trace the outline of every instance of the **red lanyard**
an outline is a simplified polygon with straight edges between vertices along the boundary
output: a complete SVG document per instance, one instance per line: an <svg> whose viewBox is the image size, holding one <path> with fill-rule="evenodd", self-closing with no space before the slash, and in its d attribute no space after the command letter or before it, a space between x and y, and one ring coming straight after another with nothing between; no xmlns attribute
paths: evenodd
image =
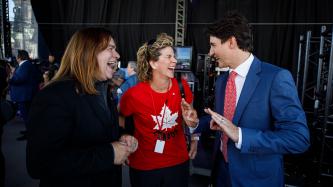
<svg viewBox="0 0 333 187"><path fill-rule="evenodd" d="M155 118L155 119L157 123L159 130L162 130L164 119L166 109L168 101L169 91L170 81L172 80L169 80L168 86L167 88L166 99L163 106L162 107L164 106L162 117L161 124L159 121L157 117L156 115ZM150 93L153 104L153 106L155 113L157 113L156 110L154 99L152 94L153 90L154 89L150 88L152 89Z"/></svg>

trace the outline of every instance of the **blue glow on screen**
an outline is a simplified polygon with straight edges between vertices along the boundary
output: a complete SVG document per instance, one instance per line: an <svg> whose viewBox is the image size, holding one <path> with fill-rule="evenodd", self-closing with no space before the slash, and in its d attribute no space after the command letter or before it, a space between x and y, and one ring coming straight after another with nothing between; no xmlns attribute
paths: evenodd
<svg viewBox="0 0 333 187"><path fill-rule="evenodd" d="M176 69L181 70L190 70L192 61L192 47L176 47L176 58L177 60Z"/></svg>
<svg viewBox="0 0 333 187"><path fill-rule="evenodd" d="M176 47L176 51L177 59L180 60L191 60L192 56L192 48L190 47Z"/></svg>

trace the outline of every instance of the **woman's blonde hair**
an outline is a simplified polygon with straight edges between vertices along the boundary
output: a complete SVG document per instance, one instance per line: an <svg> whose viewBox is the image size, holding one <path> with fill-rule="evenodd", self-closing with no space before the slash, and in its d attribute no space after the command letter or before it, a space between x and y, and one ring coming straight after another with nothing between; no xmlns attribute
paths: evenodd
<svg viewBox="0 0 333 187"><path fill-rule="evenodd" d="M108 47L109 43L112 38L111 32L103 28L86 28L76 32L71 38L68 44L64 54L61 61L61 65L58 71L52 81L53 82L66 79L75 79L78 91L89 94L97 94L97 91L95 87L95 83L97 80L97 75L100 73L97 58L98 53L102 51Z"/></svg>
<svg viewBox="0 0 333 187"><path fill-rule="evenodd" d="M139 80L142 82L146 82L150 80L152 80L152 69L149 63L149 61L156 61L158 60L160 55L161 55L160 50L167 47L173 47L173 38L165 33L162 33L157 35L156 39L150 41L143 44L139 49L137 53L137 64L138 72L137 72Z"/></svg>

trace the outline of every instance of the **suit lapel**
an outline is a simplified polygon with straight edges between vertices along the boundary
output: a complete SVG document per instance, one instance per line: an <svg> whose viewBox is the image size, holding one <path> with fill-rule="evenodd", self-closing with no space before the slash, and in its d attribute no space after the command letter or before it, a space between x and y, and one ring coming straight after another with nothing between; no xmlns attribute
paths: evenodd
<svg viewBox="0 0 333 187"><path fill-rule="evenodd" d="M217 78L215 88L215 108L214 112L215 111L220 114L223 115L224 105L224 98L226 85L227 79L229 74L228 71L227 72L223 72L223 74L222 74ZM216 134L218 140L221 135L220 131L217 131ZM217 142L219 146L219 143L220 141ZM218 145L217 147L219 147Z"/></svg>
<svg viewBox="0 0 333 187"><path fill-rule="evenodd" d="M224 72L218 79L216 83L215 102L215 111L222 115L223 115L224 103L224 98L226 85L229 73L228 72Z"/></svg>
<svg viewBox="0 0 333 187"><path fill-rule="evenodd" d="M238 101L233 119L233 123L237 125L245 108L253 94L260 80L260 78L258 74L261 70L261 64L259 60L255 57L252 63L248 73Z"/></svg>

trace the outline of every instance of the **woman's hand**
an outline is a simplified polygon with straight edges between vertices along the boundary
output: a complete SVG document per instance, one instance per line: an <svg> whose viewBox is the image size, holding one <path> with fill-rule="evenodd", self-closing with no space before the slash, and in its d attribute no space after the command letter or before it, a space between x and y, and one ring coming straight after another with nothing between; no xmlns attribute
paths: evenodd
<svg viewBox="0 0 333 187"><path fill-rule="evenodd" d="M132 153L136 151L138 147L138 143L137 139L133 136L129 135L122 135L120 139L120 142L124 143L126 145L130 148L129 151L130 149L130 153Z"/></svg>
<svg viewBox="0 0 333 187"><path fill-rule="evenodd" d="M198 136L194 134L192 134L191 137L190 147L189 154L190 159L194 159L197 154L197 150L198 140L200 139L195 139L194 137Z"/></svg>
<svg viewBox="0 0 333 187"><path fill-rule="evenodd" d="M115 165L119 165L124 164L131 152L130 151L130 147L128 146L124 143L119 141L116 141L111 143L112 146L114 151L114 163Z"/></svg>
<svg viewBox="0 0 333 187"><path fill-rule="evenodd" d="M183 118L187 126L192 127L192 128L197 126L197 124L199 121L196 110L188 103L186 102L184 98L182 98L181 105L182 112Z"/></svg>

